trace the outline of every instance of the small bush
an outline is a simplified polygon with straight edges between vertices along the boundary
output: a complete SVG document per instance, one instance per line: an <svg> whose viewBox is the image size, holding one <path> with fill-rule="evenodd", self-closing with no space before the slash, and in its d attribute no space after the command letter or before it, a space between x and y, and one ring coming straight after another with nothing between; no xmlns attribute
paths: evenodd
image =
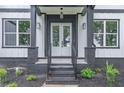
<svg viewBox="0 0 124 93"><path fill-rule="evenodd" d="M106 74L107 82L110 87L114 85L116 77L120 74L118 69L114 68L112 64L107 64L106 67Z"/></svg>
<svg viewBox="0 0 124 93"><path fill-rule="evenodd" d="M81 69L80 75L85 78L90 79L94 77L95 76L95 72L89 68L87 68L82 70Z"/></svg>
<svg viewBox="0 0 124 93"><path fill-rule="evenodd" d="M17 87L17 83L16 82L14 82L12 83L8 84L4 87Z"/></svg>
<svg viewBox="0 0 124 93"><path fill-rule="evenodd" d="M33 75L30 75L26 77L26 80L29 81L33 81L37 80L37 76Z"/></svg>
<svg viewBox="0 0 124 93"><path fill-rule="evenodd" d="M100 73L102 70L103 69L97 68L95 70L96 73Z"/></svg>
<svg viewBox="0 0 124 93"><path fill-rule="evenodd" d="M23 70L19 69L18 70L17 68L15 73L18 78L20 76L23 75L24 71L23 73Z"/></svg>
<svg viewBox="0 0 124 93"><path fill-rule="evenodd" d="M0 68L0 83L3 83L7 75L7 70L3 68Z"/></svg>

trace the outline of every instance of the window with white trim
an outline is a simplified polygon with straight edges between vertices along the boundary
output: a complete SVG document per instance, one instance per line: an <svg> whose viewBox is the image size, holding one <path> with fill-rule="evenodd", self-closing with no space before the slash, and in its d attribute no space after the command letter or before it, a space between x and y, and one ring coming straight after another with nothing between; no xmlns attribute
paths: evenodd
<svg viewBox="0 0 124 93"><path fill-rule="evenodd" d="M20 20L8 19L4 19L3 22L4 23L3 28L4 45L6 47L26 47L30 46L30 41L31 43L30 37L31 39L31 34L30 27L31 29L30 24L30 20L24 20L18 19Z"/></svg>
<svg viewBox="0 0 124 93"><path fill-rule="evenodd" d="M118 25L119 21L117 20L94 20L93 26L94 30L93 37L94 45L95 43L96 47L118 47L118 37L119 31L118 27L119 29Z"/></svg>

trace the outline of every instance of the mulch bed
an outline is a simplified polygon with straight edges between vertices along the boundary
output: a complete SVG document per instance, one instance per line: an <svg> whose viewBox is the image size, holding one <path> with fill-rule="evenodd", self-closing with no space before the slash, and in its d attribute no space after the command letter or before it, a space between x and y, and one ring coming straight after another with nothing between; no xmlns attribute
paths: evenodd
<svg viewBox="0 0 124 93"><path fill-rule="evenodd" d="M17 87L41 87L43 84L46 78L46 75L45 74L31 73L30 74L30 70L26 70L23 75L16 77L15 72L15 70L9 70L8 73L7 77L4 83L4 84L1 85L1 87L3 87L8 84L15 82L17 83ZM28 75L33 75L37 76L37 80L33 81L27 81L26 78Z"/></svg>
<svg viewBox="0 0 124 93"><path fill-rule="evenodd" d="M46 79L46 72L39 71L40 68L41 70L41 66L39 69L35 69L27 68L24 74L18 77L15 76L15 70L12 70L8 71L8 74L6 82L2 85L0 85L2 87L3 87L7 84L14 82L16 82L19 88L20 87L41 87L44 83ZM87 79L80 77L78 78L80 82L79 83L79 87L108 87L106 79L105 71L103 71L99 73L92 79ZM115 83L115 87L124 87L124 69L119 69L120 73L120 74L117 78ZM39 78L35 81L27 81L26 79L27 75L31 75L31 74L35 75ZM37 68L36 66L35 68ZM37 72L39 73L36 73Z"/></svg>
<svg viewBox="0 0 124 93"><path fill-rule="evenodd" d="M27 81L26 79L26 75L18 77L15 81L17 82L18 87L41 87L43 84L44 80L45 79L41 76L40 75L36 81Z"/></svg>
<svg viewBox="0 0 124 93"><path fill-rule="evenodd" d="M89 79L81 78L80 76L79 80L80 82L79 87L108 87L107 83L106 78L105 72L100 72L102 73L98 73L93 79ZM120 75L118 76L114 85L114 87L124 87L124 71L122 68L120 71Z"/></svg>

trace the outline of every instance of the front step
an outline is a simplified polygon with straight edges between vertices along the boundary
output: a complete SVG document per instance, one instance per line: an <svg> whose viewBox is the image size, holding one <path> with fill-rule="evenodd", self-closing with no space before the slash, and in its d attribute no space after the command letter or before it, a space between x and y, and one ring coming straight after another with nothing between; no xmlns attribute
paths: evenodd
<svg viewBox="0 0 124 93"><path fill-rule="evenodd" d="M66 75L67 74L63 75L65 74L61 75L63 74L56 75L58 74L54 75L52 74L50 78L49 76L49 78L46 82L46 84L58 84L71 85L78 85L79 83L79 81L75 79L75 78L74 74Z"/></svg>
<svg viewBox="0 0 124 93"><path fill-rule="evenodd" d="M75 79L74 69L72 64L51 64L50 68L49 77L49 78L46 82L47 86L48 84L52 84L52 85L54 84L59 85L57 84L61 85L59 84L70 85L78 85L79 84L78 80Z"/></svg>
<svg viewBox="0 0 124 93"><path fill-rule="evenodd" d="M74 71L69 70L67 71L68 70L64 71L66 70L61 71L61 70L56 71L54 70L55 71L51 70L52 71L48 74L52 77L74 77L75 75L74 76Z"/></svg>
<svg viewBox="0 0 124 93"><path fill-rule="evenodd" d="M74 77L76 75L72 74L68 73L69 74L59 74L53 73L55 74L50 74L51 77Z"/></svg>
<svg viewBox="0 0 124 93"><path fill-rule="evenodd" d="M68 64L69 65L63 64L58 64L60 65L56 64L51 64L50 69L52 71L73 71L74 70L72 65Z"/></svg>
<svg viewBox="0 0 124 93"><path fill-rule="evenodd" d="M51 64L64 64L62 63L67 64L73 64L71 62L71 58L57 58L59 59L55 58L52 58L51 60Z"/></svg>
<svg viewBox="0 0 124 93"><path fill-rule="evenodd" d="M73 68L60 68L62 67L58 68L55 68L51 67L50 70L53 71L73 71Z"/></svg>
<svg viewBox="0 0 124 93"><path fill-rule="evenodd" d="M51 64L51 67L54 68L73 68L73 65L71 64Z"/></svg>
<svg viewBox="0 0 124 93"><path fill-rule="evenodd" d="M54 76L59 77L71 77L76 76L74 74L74 70L72 65L68 65L60 64L62 65L58 64L60 65L53 64L55 65L52 64L50 68L50 73L49 74L54 77Z"/></svg>
<svg viewBox="0 0 124 93"><path fill-rule="evenodd" d="M63 74L61 75L66 74L74 74L74 71L52 71L48 74Z"/></svg>
<svg viewBox="0 0 124 93"><path fill-rule="evenodd" d="M49 80L56 81L54 80L59 81L71 81L75 80L75 77L57 77L53 76L55 77L50 77Z"/></svg>
<svg viewBox="0 0 124 93"><path fill-rule="evenodd" d="M78 85L79 83L79 81L77 80L48 80L47 79L46 84L59 84L72 85Z"/></svg>

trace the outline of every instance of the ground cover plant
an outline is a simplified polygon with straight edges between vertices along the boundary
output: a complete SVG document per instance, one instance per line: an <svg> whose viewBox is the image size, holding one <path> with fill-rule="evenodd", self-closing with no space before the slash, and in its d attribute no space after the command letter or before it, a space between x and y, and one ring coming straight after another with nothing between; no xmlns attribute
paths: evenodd
<svg viewBox="0 0 124 93"><path fill-rule="evenodd" d="M17 87L17 83L15 82L11 83L8 84L4 86L6 87Z"/></svg>
<svg viewBox="0 0 124 93"><path fill-rule="evenodd" d="M15 73L18 78L20 76L23 75L23 73L24 73L22 69L16 69L16 72Z"/></svg>
<svg viewBox="0 0 124 93"><path fill-rule="evenodd" d="M27 81L33 81L37 80L37 76L33 75L28 75L26 78Z"/></svg>
<svg viewBox="0 0 124 93"><path fill-rule="evenodd" d="M81 76L82 77L88 79L90 79L94 77L95 76L95 72L91 69L89 68L88 68L81 70L80 74Z"/></svg>
<svg viewBox="0 0 124 93"><path fill-rule="evenodd" d="M7 75L7 70L3 68L0 68L0 83L4 83L5 79Z"/></svg>
<svg viewBox="0 0 124 93"><path fill-rule="evenodd" d="M114 84L118 75L120 74L118 69L114 68L112 64L107 64L106 67L106 77L108 86L112 87L113 85L114 87Z"/></svg>

